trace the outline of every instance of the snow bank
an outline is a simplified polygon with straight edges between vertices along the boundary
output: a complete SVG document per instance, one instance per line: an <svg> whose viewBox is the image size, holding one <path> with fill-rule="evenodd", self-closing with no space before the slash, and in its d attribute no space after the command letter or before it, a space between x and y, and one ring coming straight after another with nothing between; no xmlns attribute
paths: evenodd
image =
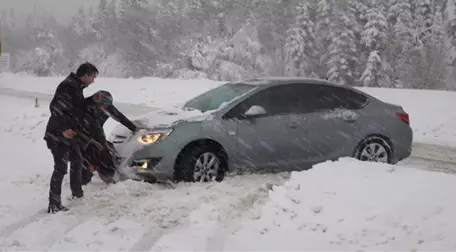
<svg viewBox="0 0 456 252"><path fill-rule="evenodd" d="M336 162L328 162L320 164L308 171L292 173L290 180L282 186L275 187L270 191L268 201L261 207L261 211L252 211L242 219L228 218L219 215L209 207L208 211L193 215L192 224L187 229L168 235L158 242L154 248L171 251L196 250L257 251L292 251L319 250L344 251L376 250L389 251L444 250L448 251L456 249L456 242L453 238L456 231L456 204L451 200L456 192L456 176L388 165L365 163L351 159L342 159Z"/></svg>

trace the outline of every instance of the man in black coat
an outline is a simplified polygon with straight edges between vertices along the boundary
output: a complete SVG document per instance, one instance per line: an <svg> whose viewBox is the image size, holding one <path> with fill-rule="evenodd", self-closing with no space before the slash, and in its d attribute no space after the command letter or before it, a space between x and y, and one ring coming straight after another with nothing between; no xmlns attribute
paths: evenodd
<svg viewBox="0 0 456 252"><path fill-rule="evenodd" d="M84 146L82 151L85 169L83 168L82 183L86 184L90 182L93 175L92 171L96 170L103 181L107 183L115 182L113 178L116 172L115 168L116 168L113 146L106 140L106 136L103 128L105 123L110 117L120 123L133 132L138 130L137 126L132 122L113 105L113 96L107 91L98 91L86 99L86 104L87 108L85 120L86 124L83 131L86 136L86 142L82 145Z"/></svg>
<svg viewBox="0 0 456 252"><path fill-rule="evenodd" d="M58 85L53 98L50 104L50 110L51 114L46 129L44 139L53 156L54 162L54 169L50 183L49 201L48 212L52 213L69 210L61 202L61 191L63 179L68 169L68 162L71 162L70 173L70 185L73 197L79 198L83 197L83 191L81 185L81 179L82 157L80 148L81 138L77 132L82 132L86 108L85 101L83 94L83 89L93 83L98 73L97 68L88 62L79 66L76 73L72 73Z"/></svg>

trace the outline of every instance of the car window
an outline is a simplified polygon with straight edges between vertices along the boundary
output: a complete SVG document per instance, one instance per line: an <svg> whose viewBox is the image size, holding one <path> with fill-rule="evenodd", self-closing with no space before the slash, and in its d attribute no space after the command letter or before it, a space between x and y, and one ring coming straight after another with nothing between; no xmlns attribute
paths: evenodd
<svg viewBox="0 0 456 252"><path fill-rule="evenodd" d="M228 83L215 88L201 94L187 102L183 107L190 109L196 109L202 112L210 111L211 110L215 110L219 108L224 104L228 103L234 99L258 87L254 85L242 83L238 83L232 84L233 83Z"/></svg>
<svg viewBox="0 0 456 252"><path fill-rule="evenodd" d="M301 114L328 111L339 108L352 109L358 109L364 106L367 101L367 97L355 91L342 87L332 86L321 84L313 84L295 83L271 87L255 94L236 106L225 115L225 118L243 118L242 114L246 112L251 106L256 105L264 107L268 113L262 116L270 116L282 114Z"/></svg>
<svg viewBox="0 0 456 252"><path fill-rule="evenodd" d="M315 85L315 88L319 91L316 91L316 97L318 97L318 101L315 102L318 104L315 109L318 110L330 110L339 108L348 109L359 109L363 107L366 103L368 99L362 94L344 87L340 87L325 85L319 85Z"/></svg>
<svg viewBox="0 0 456 252"><path fill-rule="evenodd" d="M228 112L225 116L225 118L236 118L240 119L244 118L243 114L251 107L254 105L262 106L266 110L266 114L262 117L284 114L294 113L299 106L301 96L297 94L295 89L292 84L290 85L285 85L275 86L262 90L248 98L236 106Z"/></svg>

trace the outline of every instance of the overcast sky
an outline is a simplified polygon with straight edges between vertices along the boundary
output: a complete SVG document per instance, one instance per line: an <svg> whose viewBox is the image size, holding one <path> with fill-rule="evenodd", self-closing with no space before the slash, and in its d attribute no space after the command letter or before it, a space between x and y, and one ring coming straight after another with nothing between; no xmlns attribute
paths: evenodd
<svg viewBox="0 0 456 252"><path fill-rule="evenodd" d="M81 5L90 6L96 6L98 2L97 0L0 0L0 9L5 9L14 8L18 12L30 12L33 10L33 6L36 5L38 10L46 10L52 13L59 21L64 22L68 22L75 13L77 13L78 9Z"/></svg>

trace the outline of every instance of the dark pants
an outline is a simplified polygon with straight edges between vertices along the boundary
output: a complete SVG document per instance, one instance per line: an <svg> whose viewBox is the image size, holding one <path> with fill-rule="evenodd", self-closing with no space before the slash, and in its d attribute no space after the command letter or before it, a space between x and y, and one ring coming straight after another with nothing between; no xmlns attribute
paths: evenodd
<svg viewBox="0 0 456 252"><path fill-rule="evenodd" d="M89 146L85 149L83 153L84 161L84 166L88 166L91 165L95 167L102 180L108 183L114 177L115 173L115 166L113 156L108 148L104 148L103 150L99 150L95 145L89 143ZM83 169L83 184L86 184L90 182L93 175L88 169Z"/></svg>
<svg viewBox="0 0 456 252"><path fill-rule="evenodd" d="M52 204L61 204L61 194L63 179L68 169L68 161L71 164L70 169L70 185L73 196L82 196L83 194L81 183L81 179L82 157L80 149L76 142L63 139L61 140L47 140L47 146L51 151L54 161L54 170L51 179L50 183L49 202Z"/></svg>

